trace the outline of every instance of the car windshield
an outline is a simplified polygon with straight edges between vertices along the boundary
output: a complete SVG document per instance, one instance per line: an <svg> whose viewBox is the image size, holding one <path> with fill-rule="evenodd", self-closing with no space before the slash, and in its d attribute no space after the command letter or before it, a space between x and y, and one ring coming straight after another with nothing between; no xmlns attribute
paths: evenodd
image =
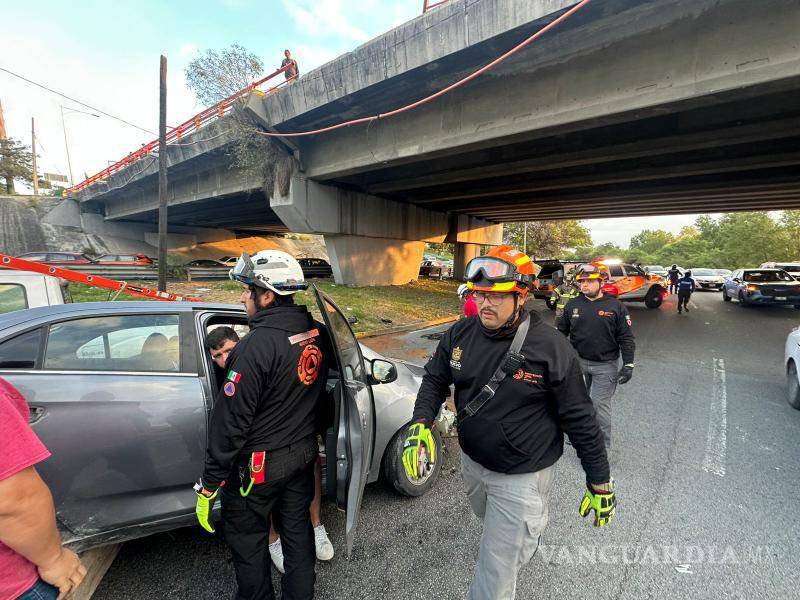
<svg viewBox="0 0 800 600"><path fill-rule="evenodd" d="M778 268L790 273L800 273L800 264L796 265L778 265Z"/></svg>
<svg viewBox="0 0 800 600"><path fill-rule="evenodd" d="M649 271L663 271L667 270L662 266L658 265L649 265L651 266L646 266L645 269Z"/></svg>
<svg viewBox="0 0 800 600"><path fill-rule="evenodd" d="M693 275L698 276L713 276L717 274L712 270L710 269L704 269L700 268L702 269L693 269L691 270Z"/></svg>
<svg viewBox="0 0 800 600"><path fill-rule="evenodd" d="M790 282L794 280L789 274L781 270L774 271L746 271L744 274L744 281L765 283L772 282L784 282L782 281Z"/></svg>
<svg viewBox="0 0 800 600"><path fill-rule="evenodd" d="M716 274L724 276L729 276L733 273L729 270L723 269L716 269Z"/></svg>

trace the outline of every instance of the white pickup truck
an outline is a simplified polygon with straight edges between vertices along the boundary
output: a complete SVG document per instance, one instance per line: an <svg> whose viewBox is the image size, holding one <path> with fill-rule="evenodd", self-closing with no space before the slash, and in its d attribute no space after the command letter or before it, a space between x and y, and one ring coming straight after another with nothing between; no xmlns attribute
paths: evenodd
<svg viewBox="0 0 800 600"><path fill-rule="evenodd" d="M68 282L55 277L25 271L9 270L0 270L0 314L22 309L64 304L71 301L67 287Z"/></svg>

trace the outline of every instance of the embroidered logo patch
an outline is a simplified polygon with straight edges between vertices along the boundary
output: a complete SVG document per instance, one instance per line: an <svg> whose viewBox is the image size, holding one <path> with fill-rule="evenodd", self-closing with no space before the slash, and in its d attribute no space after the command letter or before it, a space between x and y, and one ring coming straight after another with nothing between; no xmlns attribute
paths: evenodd
<svg viewBox="0 0 800 600"><path fill-rule="evenodd" d="M519 369L514 375L514 379L522 381L533 384L534 383L540 383L544 377L540 374L524 371L523 369Z"/></svg>
<svg viewBox="0 0 800 600"><path fill-rule="evenodd" d="M299 360L297 371L300 381L305 385L310 385L314 383L318 376L323 356L321 351L316 345L308 344L304 348Z"/></svg>
<svg viewBox="0 0 800 600"><path fill-rule="evenodd" d="M234 395L236 391L236 387L234 382L232 381L227 381L223 387L223 390L226 396L231 397Z"/></svg>
<svg viewBox="0 0 800 600"><path fill-rule="evenodd" d="M460 370L462 366L460 360L462 356L462 349L457 346L451 350L451 355L450 366L454 369Z"/></svg>

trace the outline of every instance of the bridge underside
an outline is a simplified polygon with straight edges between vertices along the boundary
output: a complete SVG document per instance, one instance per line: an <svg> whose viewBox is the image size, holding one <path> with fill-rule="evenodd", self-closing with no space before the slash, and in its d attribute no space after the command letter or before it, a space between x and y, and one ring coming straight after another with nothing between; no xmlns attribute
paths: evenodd
<svg viewBox="0 0 800 600"><path fill-rule="evenodd" d="M654 109L616 116L608 125L598 122L577 123L532 140L517 141L435 157L429 156L397 166L337 178L333 183L440 211L468 214L496 221L507 221L649 215L789 208L800 207L800 105L800 78L793 82L784 81L775 92L760 87L756 95L744 90L713 97L713 105L697 106L702 100Z"/></svg>

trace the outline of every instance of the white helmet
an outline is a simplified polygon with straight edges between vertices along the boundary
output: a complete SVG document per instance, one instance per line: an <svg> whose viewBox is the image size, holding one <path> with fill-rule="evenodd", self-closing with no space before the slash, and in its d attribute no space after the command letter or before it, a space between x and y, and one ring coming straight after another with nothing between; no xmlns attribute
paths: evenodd
<svg viewBox="0 0 800 600"><path fill-rule="evenodd" d="M469 290L467 284L465 283L463 284L462 284L458 287L457 292L459 297L463 297Z"/></svg>
<svg viewBox="0 0 800 600"><path fill-rule="evenodd" d="M251 257L246 253L242 253L235 266L229 273L230 279L243 283L249 286L254 285L270 290L279 295L289 295L308 287L304 280L302 269L298 261L286 252L275 250L265 250L257 253Z"/></svg>

